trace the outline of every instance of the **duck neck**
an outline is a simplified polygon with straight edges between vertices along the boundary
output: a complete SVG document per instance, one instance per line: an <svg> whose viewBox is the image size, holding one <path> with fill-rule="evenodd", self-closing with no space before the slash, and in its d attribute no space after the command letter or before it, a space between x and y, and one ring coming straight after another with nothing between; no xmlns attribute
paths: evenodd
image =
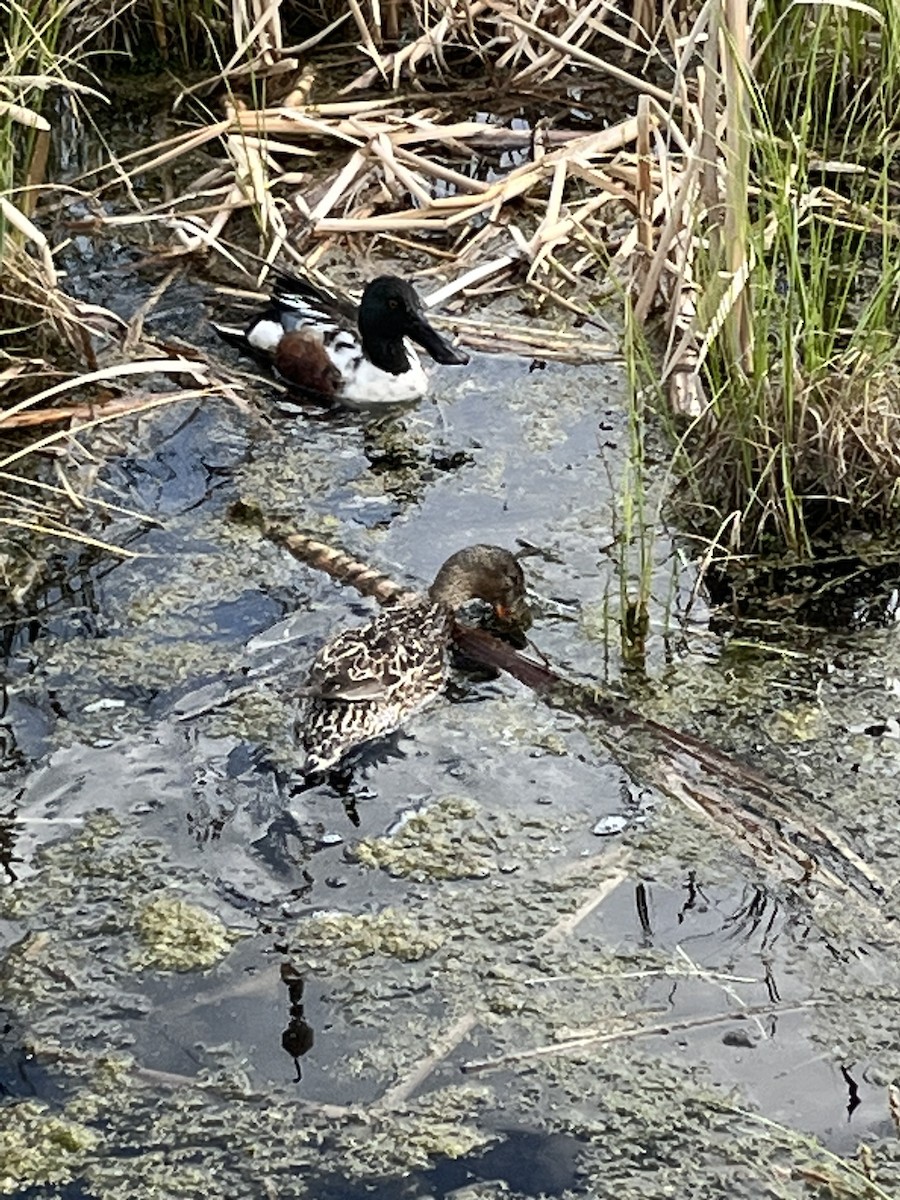
<svg viewBox="0 0 900 1200"><path fill-rule="evenodd" d="M410 370L411 364L408 352L404 340L399 338L387 339L362 335L362 347L366 356L373 365L383 371L396 376L403 374Z"/></svg>

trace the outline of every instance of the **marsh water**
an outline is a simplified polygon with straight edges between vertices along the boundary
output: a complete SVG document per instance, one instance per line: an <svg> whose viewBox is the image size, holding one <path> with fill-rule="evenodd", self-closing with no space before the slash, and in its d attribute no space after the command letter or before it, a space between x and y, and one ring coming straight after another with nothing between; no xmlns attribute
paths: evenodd
<svg viewBox="0 0 900 1200"><path fill-rule="evenodd" d="M21 608L6 613L1 909L3 1193L35 1197L189 1197L802 1196L843 1169L822 1152L849 1157L866 1141L888 1193L900 1178L887 1090L900 1071L896 880L899 653L892 619L841 632L762 625L713 635L685 549L658 522L653 539L651 623L641 670L620 655L621 487L629 440L624 374L617 363L574 365L474 354L468 367L436 369L432 396L413 409L388 415L290 410L260 381L242 405L204 399L129 421L94 444L102 495L147 517L113 519L102 536L139 554L128 561L78 548L55 555ZM797 815L832 829L881 879L860 904L776 868L654 782L624 742L576 706L548 705L518 682L461 664L445 697L358 763L349 781L297 790L290 779L295 688L304 666L329 632L365 618L372 606L231 517L235 500L254 503L408 581L427 583L447 554L472 541L525 546L536 645L563 674L612 689L664 722L695 734L793 789ZM154 326L234 363L232 351L210 342L202 285L185 279L167 292ZM138 276L115 282L122 307L136 307L149 285Z"/></svg>

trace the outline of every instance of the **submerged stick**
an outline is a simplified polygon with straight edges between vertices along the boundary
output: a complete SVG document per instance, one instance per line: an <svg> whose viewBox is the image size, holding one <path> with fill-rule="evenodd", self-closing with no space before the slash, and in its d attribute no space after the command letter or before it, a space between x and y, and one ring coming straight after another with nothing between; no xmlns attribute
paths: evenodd
<svg viewBox="0 0 900 1200"><path fill-rule="evenodd" d="M594 1028L560 1041L508 1053L490 1059L470 1060L459 1065L465 1074L476 1074L542 1059L557 1057L641 1037L670 1035L675 1032L704 1028L718 1024L744 1021L749 1017L765 1018L810 1010L822 1006L825 1001L811 1000L791 1004L759 1005L737 1010L730 1009L717 1013L688 1017L647 1025L633 1025L611 1031Z"/></svg>

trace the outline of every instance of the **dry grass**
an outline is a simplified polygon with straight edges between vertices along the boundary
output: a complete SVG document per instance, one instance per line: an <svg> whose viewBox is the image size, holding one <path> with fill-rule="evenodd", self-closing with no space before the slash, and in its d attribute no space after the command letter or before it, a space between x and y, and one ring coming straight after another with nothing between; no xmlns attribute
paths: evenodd
<svg viewBox="0 0 900 1200"><path fill-rule="evenodd" d="M290 45L285 6L230 0L228 29L197 5L158 25L157 36L187 47L198 26L217 48L220 70L181 92L181 113L218 88L221 113L107 164L79 182L87 200L128 199L96 215L95 234L139 232L154 245L154 262L202 256L239 268L246 259L226 238L246 244L250 219L262 261L255 284L275 260L313 273L335 252L357 255L363 247L415 256L420 275L440 277L428 303L452 305L455 325L469 345L562 357L610 358L618 348L594 310L600 294L627 289L638 326L653 316L666 333L656 379L669 411L692 424L678 451L701 530L730 529L747 549L775 532L794 553L807 549L806 513L864 509L871 520L894 512L900 468L893 455L894 355L877 354L870 339L885 336L871 316L858 321L863 332L820 345L808 331L825 318L825 304L808 306L802 261L815 237L826 276L843 229L866 230L894 246L898 235L875 188L854 190L823 181L821 164L834 157L835 131L821 138L805 107L784 112L784 97L802 94L804 70L818 72L840 51L818 120L857 86L861 113L872 119L896 78L897 17L887 0L854 8L822 2L780 19L741 0L706 5L633 3L621 11L599 0L443 0L427 5L352 1L304 41ZM521 129L463 112L438 90L476 73L499 95L577 95L573 103L589 109L608 85L637 98L636 112L589 133L546 120ZM56 285L54 258L32 210L38 176L31 172L29 187L0 196L0 216L27 254L31 277L17 290L37 315L49 316L90 370L96 338L85 329L109 318L76 309ZM512 287L553 320L516 327L468 323L458 315L464 301L493 295ZM305 57L324 39L351 36L357 45L342 61L342 95L317 103L321 87ZM0 117L47 135L46 120L15 86L0 88ZM813 41L807 62L796 54L790 89L766 93L759 83L807 32ZM178 167L179 187L151 196L146 183ZM785 274L799 305L771 303ZM839 165L868 178L870 168L853 160L846 144ZM874 54L888 83L863 83ZM786 321L793 341L787 352L778 344ZM889 278L881 296L882 318L888 313ZM120 344L124 358L134 352L134 336ZM785 251L785 229L793 222L793 245Z"/></svg>
<svg viewBox="0 0 900 1200"><path fill-rule="evenodd" d="M458 283L441 289L442 302L458 292L495 291L506 277L545 287L553 300L562 288L597 272L596 246L634 204L638 172L633 148L639 123L632 117L596 134L552 131L543 136L504 128L485 120L450 121L433 106L405 110L395 103L342 101L313 105L298 97L273 109L253 110L234 104L224 120L165 144L138 151L118 165L124 172L145 174L214 141L225 148L220 167L204 172L183 194L136 214L124 213L106 219L107 227L151 226L174 233L169 256L213 253L234 261L224 234L235 215L250 210L259 228L266 262L285 257L305 271L314 271L324 256L341 244L375 240L389 250L412 250L431 258L440 274L454 274ZM485 154L509 164L488 181L471 172L472 164ZM574 301L560 299L568 314ZM323 160L333 165L323 173Z"/></svg>
<svg viewBox="0 0 900 1200"><path fill-rule="evenodd" d="M312 272L334 248L377 244L386 252L413 250L433 260L433 271L466 282L444 295L493 293L507 280L531 286L536 304L558 303L564 319L592 317L577 294L595 294L599 247L612 251L612 275L631 274L633 214L640 209L645 241L662 180L646 167L646 151L673 102L670 92L651 79L647 63L664 75L667 59L653 39L680 35L671 13L645 28L602 3L477 0L473 4L451 0L430 6L353 3L327 27L300 45L288 46L280 8L257 9L234 0L232 18L235 46L218 75L187 88L178 104L217 86L228 94L223 116L110 164L109 175L82 181L98 191L211 152L219 158L176 195L106 219L107 228L138 225L172 237L169 255L212 254L233 262L233 251L225 240L240 215L252 214L265 261L285 258ZM596 133L558 127L508 128L494 118L462 120L449 115L454 103L395 93L402 83L421 89L442 85L475 62L481 75L497 79L499 92L527 95L529 88L602 87L614 80L654 103ZM318 82L301 57L319 38L338 29L344 37L352 24L359 52L373 64L344 86L345 99L314 103ZM235 94L252 79L254 97L281 90L279 104L257 104ZM370 85L395 89L391 96L355 98ZM402 46L385 50L402 25Z"/></svg>
<svg viewBox="0 0 900 1200"><path fill-rule="evenodd" d="M66 465L74 450L82 461L91 459L83 440L101 426L176 403L223 399L241 402L233 384L200 361L164 352L139 337L145 308L128 325L106 309L78 302L65 294L55 275L48 281L42 264L28 258L17 244L6 242L5 308L27 322L8 337L28 343L31 326L48 325L66 340L67 352L62 353L56 340L56 366L43 357L0 352L0 524L8 535L12 530L61 538L129 558L133 553L96 535L110 514L140 517L94 495L91 487L72 484ZM109 365L98 365L96 349L100 345ZM134 387L135 379L146 380L155 390ZM71 364L65 369L58 364L65 359ZM59 380L46 387L47 377Z"/></svg>

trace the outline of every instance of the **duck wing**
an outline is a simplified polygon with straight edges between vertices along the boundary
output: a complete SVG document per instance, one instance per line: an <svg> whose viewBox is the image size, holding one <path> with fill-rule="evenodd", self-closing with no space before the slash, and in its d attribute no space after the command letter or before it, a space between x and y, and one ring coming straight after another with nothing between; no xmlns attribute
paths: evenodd
<svg viewBox="0 0 900 1200"><path fill-rule="evenodd" d="M385 610L368 625L343 631L321 649L308 674L304 694L326 700L349 702L360 701L389 701L403 693L417 694L423 687L427 692L439 688L444 678L446 641L445 616L426 603Z"/></svg>
<svg viewBox="0 0 900 1200"><path fill-rule="evenodd" d="M324 318L337 324L356 328L358 308L350 301L306 278L275 267L272 302L276 307Z"/></svg>
<svg viewBox="0 0 900 1200"><path fill-rule="evenodd" d="M374 623L360 628L343 631L322 648L310 668L303 694L327 700L345 701L376 700L384 698L399 680L379 638L372 638Z"/></svg>

